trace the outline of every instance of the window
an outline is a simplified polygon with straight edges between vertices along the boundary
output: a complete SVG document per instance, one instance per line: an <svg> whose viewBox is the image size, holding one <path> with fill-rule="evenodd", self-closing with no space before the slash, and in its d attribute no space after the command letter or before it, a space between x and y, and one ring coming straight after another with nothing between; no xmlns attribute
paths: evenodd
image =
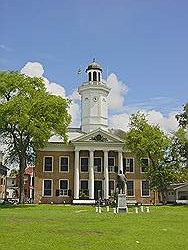
<svg viewBox="0 0 188 250"><path fill-rule="evenodd" d="M98 72L98 81L102 80L100 78L100 72Z"/></svg>
<svg viewBox="0 0 188 250"><path fill-rule="evenodd" d="M88 184L88 180L81 180L80 183L80 196L84 198L84 197L89 196Z"/></svg>
<svg viewBox="0 0 188 250"><path fill-rule="evenodd" d="M43 180L43 195L46 196L52 196L52 180L48 179L49 180Z"/></svg>
<svg viewBox="0 0 188 250"><path fill-rule="evenodd" d="M146 170L149 164L149 159L147 158L141 158L141 171L143 174Z"/></svg>
<svg viewBox="0 0 188 250"><path fill-rule="evenodd" d="M102 172L102 159L99 157L95 157L94 160L94 168L95 172Z"/></svg>
<svg viewBox="0 0 188 250"><path fill-rule="evenodd" d="M59 195L62 196L68 196L68 180L60 180L59 183Z"/></svg>
<svg viewBox="0 0 188 250"><path fill-rule="evenodd" d="M149 183L149 181L144 180L143 182L142 180L141 194L141 196L150 196Z"/></svg>
<svg viewBox="0 0 188 250"><path fill-rule="evenodd" d="M127 181L127 196L134 196L135 195L134 190L134 181Z"/></svg>
<svg viewBox="0 0 188 250"><path fill-rule="evenodd" d="M88 157L82 157L81 160L81 172L88 172Z"/></svg>
<svg viewBox="0 0 188 250"><path fill-rule="evenodd" d="M89 81L91 81L91 72L89 72Z"/></svg>
<svg viewBox="0 0 188 250"><path fill-rule="evenodd" d="M81 189L84 190L88 190L88 180L81 180Z"/></svg>
<svg viewBox="0 0 188 250"><path fill-rule="evenodd" d="M97 72L95 70L93 73L93 81L97 81Z"/></svg>
<svg viewBox="0 0 188 250"><path fill-rule="evenodd" d="M52 156L45 156L44 159L44 171L51 172L52 172L52 165L53 163L52 158L53 160Z"/></svg>
<svg viewBox="0 0 188 250"><path fill-rule="evenodd" d="M113 157L109 157L108 160L108 171L110 172L114 172L115 170L114 166L115 164L115 158Z"/></svg>
<svg viewBox="0 0 188 250"><path fill-rule="evenodd" d="M123 158L123 166L124 172L134 172L134 158Z"/></svg>
<svg viewBox="0 0 188 250"><path fill-rule="evenodd" d="M66 157L62 156L64 157L60 157L60 172L67 172L70 170L68 169L69 163L69 157L65 156Z"/></svg>
<svg viewBox="0 0 188 250"><path fill-rule="evenodd" d="M109 196L112 196L114 194L115 188L115 182L112 180L110 180L109 183Z"/></svg>

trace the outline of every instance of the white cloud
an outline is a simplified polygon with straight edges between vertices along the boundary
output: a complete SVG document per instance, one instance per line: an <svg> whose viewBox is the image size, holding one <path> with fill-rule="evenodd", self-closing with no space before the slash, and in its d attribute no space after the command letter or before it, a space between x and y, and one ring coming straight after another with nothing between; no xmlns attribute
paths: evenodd
<svg viewBox="0 0 188 250"><path fill-rule="evenodd" d="M122 113L124 114L119 114L111 116L109 119L109 126L112 128L117 129L121 129L125 131L129 130L128 129L128 127L129 119L130 115L126 113Z"/></svg>
<svg viewBox="0 0 188 250"><path fill-rule="evenodd" d="M45 83L47 89L50 93L58 96L65 97L66 95L64 87L63 87L60 85L56 83L50 82L52 83L47 82L49 83Z"/></svg>
<svg viewBox="0 0 188 250"><path fill-rule="evenodd" d="M177 130L178 126L178 123L175 117L175 113L170 113L166 116L165 116L161 113L158 111L153 110L151 111L142 110L140 111L144 113L147 115L148 121L150 124L159 125L161 129L167 132L171 132ZM128 129L129 118L131 114L127 113L124 113L120 114L111 116L109 120L110 126L110 127L117 128L127 131Z"/></svg>
<svg viewBox="0 0 188 250"><path fill-rule="evenodd" d="M150 124L159 124L160 128L165 131L171 132L177 130L178 126L178 123L175 117L175 113L170 113L166 116L163 115L158 111L153 110L148 112L148 120Z"/></svg>
<svg viewBox="0 0 188 250"><path fill-rule="evenodd" d="M123 108L125 97L128 91L128 89L127 85L118 80L117 76L113 73L112 73L108 76L107 81L107 86L111 88L111 90L108 97L109 103L109 109L113 110L118 109L119 109Z"/></svg>
<svg viewBox="0 0 188 250"><path fill-rule="evenodd" d="M59 84L52 82L51 82L46 78L43 76L44 72L44 69L42 65L38 62L29 62L21 69L21 73L25 74L31 77L41 77L44 81L46 88L48 92L53 94L59 96L65 97L65 91L64 87Z"/></svg>
<svg viewBox="0 0 188 250"><path fill-rule="evenodd" d="M80 118L81 116L80 105L72 101L72 102L69 109L69 113L70 113L72 117L72 121L70 125L72 127L79 127L80 125Z"/></svg>
<svg viewBox="0 0 188 250"><path fill-rule="evenodd" d="M77 90L74 90L72 94L72 95L69 96L70 99L75 101L80 100L81 100L81 97Z"/></svg>
<svg viewBox="0 0 188 250"><path fill-rule="evenodd" d="M29 62L21 69L21 73L25 74L31 77L42 77L44 72L43 66L38 62Z"/></svg>

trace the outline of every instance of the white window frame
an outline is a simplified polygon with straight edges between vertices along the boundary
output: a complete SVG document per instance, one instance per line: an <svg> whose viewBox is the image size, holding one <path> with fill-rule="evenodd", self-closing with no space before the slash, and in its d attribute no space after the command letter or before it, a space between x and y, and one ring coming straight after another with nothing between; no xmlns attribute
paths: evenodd
<svg viewBox="0 0 188 250"><path fill-rule="evenodd" d="M48 173L52 173L53 171L53 169L54 157L50 155L45 155L43 158L43 172ZM52 159L52 170L50 171L46 171L45 168L45 158L48 158L46 157L51 157Z"/></svg>
<svg viewBox="0 0 188 250"><path fill-rule="evenodd" d="M125 157L126 161L125 159L126 163L125 169L126 173L135 173L135 161L134 157ZM127 165L127 160L130 160L128 159L133 159L133 171L128 171L127 172L127 167L128 163ZM130 164L129 166L129 170L130 170Z"/></svg>
<svg viewBox="0 0 188 250"><path fill-rule="evenodd" d="M149 165L149 158L147 157L143 157L139 160L141 161L143 159L147 159L148 161L148 167ZM147 173L145 171L143 172L142 170L142 166L140 166L140 171L141 173ZM141 164L141 163L140 162L140 164Z"/></svg>
<svg viewBox="0 0 188 250"><path fill-rule="evenodd" d="M114 165L113 166L109 166L108 164L108 172L110 173L114 173L115 171L115 157L108 157L108 159L109 159L113 158L114 160Z"/></svg>
<svg viewBox="0 0 188 250"><path fill-rule="evenodd" d="M98 166L95 166L94 164L94 172L97 173L102 173L103 164L102 163L102 157L94 157L94 160L96 158L100 158L101 160L101 171L97 171Z"/></svg>
<svg viewBox="0 0 188 250"><path fill-rule="evenodd" d="M149 184L149 181L144 179L143 180L142 179L140 183L141 197L150 197L150 188L149 191L149 195L143 195L142 183L145 181L147 181Z"/></svg>
<svg viewBox="0 0 188 250"><path fill-rule="evenodd" d="M80 156L80 173L88 173L89 169L89 157L85 156L85 157L83 155L81 158ZM88 160L88 171L81 171L82 170L81 167L81 160L82 158L87 158Z"/></svg>
<svg viewBox="0 0 188 250"><path fill-rule="evenodd" d="M69 183L69 179L59 179L59 197L68 197ZM67 181L67 189L61 189L60 188L60 181ZM62 193L64 194L61 194L61 190L64 191Z"/></svg>
<svg viewBox="0 0 188 250"><path fill-rule="evenodd" d="M53 179L43 179L42 188L42 196L45 197L53 197ZM51 181L51 195L44 195L44 181L46 181L49 180Z"/></svg>
<svg viewBox="0 0 188 250"><path fill-rule="evenodd" d="M69 156L60 156L59 159L59 172L62 173L69 173ZM61 168L61 158L68 158L68 171L62 171Z"/></svg>
<svg viewBox="0 0 188 250"><path fill-rule="evenodd" d="M130 179L128 180L127 181L127 182L132 181L133 183L133 195L128 195L128 192L127 193L127 197L135 197L135 180L131 179ZM127 190L128 191L128 187Z"/></svg>

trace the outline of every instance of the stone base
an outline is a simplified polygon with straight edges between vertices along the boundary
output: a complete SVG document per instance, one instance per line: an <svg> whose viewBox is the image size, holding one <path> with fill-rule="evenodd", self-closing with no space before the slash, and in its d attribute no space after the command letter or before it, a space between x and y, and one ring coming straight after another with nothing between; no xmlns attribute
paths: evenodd
<svg viewBox="0 0 188 250"><path fill-rule="evenodd" d="M75 200L77 199L73 200L72 204L77 205L91 205L95 204L95 200Z"/></svg>
<svg viewBox="0 0 188 250"><path fill-rule="evenodd" d="M125 213L129 210L127 208L127 204L126 195L124 194L118 194L117 208L117 212L119 213L123 212L121 213Z"/></svg>

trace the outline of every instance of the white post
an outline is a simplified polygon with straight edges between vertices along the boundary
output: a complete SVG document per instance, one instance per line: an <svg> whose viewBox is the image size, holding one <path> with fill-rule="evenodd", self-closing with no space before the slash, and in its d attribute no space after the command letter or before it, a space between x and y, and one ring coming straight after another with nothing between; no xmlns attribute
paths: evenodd
<svg viewBox="0 0 188 250"><path fill-rule="evenodd" d="M138 207L135 207L135 213L138 214Z"/></svg>
<svg viewBox="0 0 188 250"><path fill-rule="evenodd" d="M104 199L108 199L109 197L109 182L108 167L108 151L104 151Z"/></svg>
<svg viewBox="0 0 188 250"><path fill-rule="evenodd" d="M89 199L94 199L94 152L92 151L90 151L90 155L89 166Z"/></svg>
<svg viewBox="0 0 188 250"><path fill-rule="evenodd" d="M139 207L141 208L141 212L144 212L144 207L143 206Z"/></svg>
<svg viewBox="0 0 188 250"><path fill-rule="evenodd" d="M79 150L75 150L75 159L74 174L74 199L79 199Z"/></svg>
<svg viewBox="0 0 188 250"><path fill-rule="evenodd" d="M150 212L149 207L146 207L146 212L149 213Z"/></svg>

